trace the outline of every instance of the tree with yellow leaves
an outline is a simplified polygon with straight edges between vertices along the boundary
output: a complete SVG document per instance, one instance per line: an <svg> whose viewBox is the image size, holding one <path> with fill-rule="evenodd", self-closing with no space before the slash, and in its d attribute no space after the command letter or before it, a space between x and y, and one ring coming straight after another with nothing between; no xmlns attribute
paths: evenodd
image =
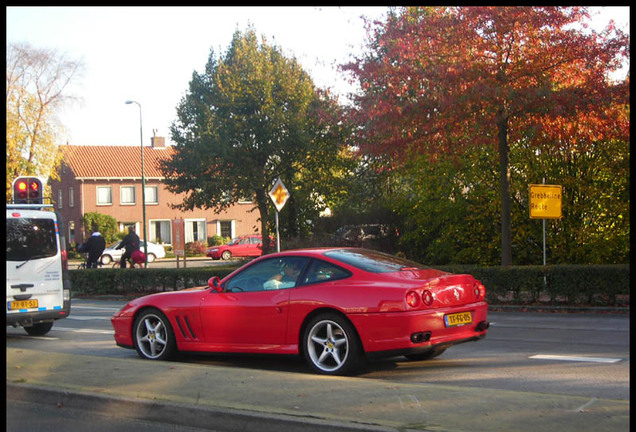
<svg viewBox="0 0 636 432"><path fill-rule="evenodd" d="M82 72L83 64L79 61L72 60L54 50L48 49L38 49L26 44L8 43L7 48L6 77L6 190L9 197L12 179L22 175L36 175L46 179L56 172L56 166L60 163L56 159L56 140L62 127L56 117L58 110L74 98L65 92L69 84Z"/></svg>

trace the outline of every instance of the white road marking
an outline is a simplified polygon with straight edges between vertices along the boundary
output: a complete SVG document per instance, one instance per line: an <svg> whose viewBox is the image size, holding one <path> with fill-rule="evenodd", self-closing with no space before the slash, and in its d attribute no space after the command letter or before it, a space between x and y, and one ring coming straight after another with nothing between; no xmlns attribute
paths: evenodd
<svg viewBox="0 0 636 432"><path fill-rule="evenodd" d="M77 329L73 328L59 327L55 326L52 330L67 332L85 333L98 334L114 334L114 330L110 330L88 329Z"/></svg>
<svg viewBox="0 0 636 432"><path fill-rule="evenodd" d="M564 361L585 362L608 363L615 363L621 361L622 359L613 358L591 357L572 356L564 355L541 355L537 355L531 356L528 358L535 359L551 360Z"/></svg>
<svg viewBox="0 0 636 432"><path fill-rule="evenodd" d="M597 398L595 397L593 398L585 404L575 409L574 412L585 412L585 409L589 406L596 402Z"/></svg>
<svg viewBox="0 0 636 432"><path fill-rule="evenodd" d="M94 309L98 310L117 311L121 309L122 308L112 307L105 307L87 306L83 306L72 303L71 309Z"/></svg>

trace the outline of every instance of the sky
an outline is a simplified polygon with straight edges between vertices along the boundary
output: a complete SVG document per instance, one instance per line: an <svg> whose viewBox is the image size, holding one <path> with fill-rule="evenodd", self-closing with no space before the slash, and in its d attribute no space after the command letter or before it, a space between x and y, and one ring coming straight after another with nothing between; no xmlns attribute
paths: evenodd
<svg viewBox="0 0 636 432"><path fill-rule="evenodd" d="M84 62L84 73L68 89L68 93L78 97L79 101L60 112L59 119L68 133L58 138L59 144L86 145L140 145L140 108L134 104L124 104L129 99L141 104L143 144L148 146L153 135L165 137L167 144L171 144L169 127L176 117L176 107L186 92L194 71L202 72L212 48L217 58L225 53L235 31L243 32L250 26L270 43L280 47L285 55L296 58L319 87L328 88L345 100L347 94L356 89L337 68L363 52L366 40L366 32L362 16L372 19L382 18L388 9L384 7L6 7L6 43L28 42L35 48L54 49L70 58ZM629 32L629 7L602 7L594 9L593 27L600 31L612 18L622 30Z"/></svg>

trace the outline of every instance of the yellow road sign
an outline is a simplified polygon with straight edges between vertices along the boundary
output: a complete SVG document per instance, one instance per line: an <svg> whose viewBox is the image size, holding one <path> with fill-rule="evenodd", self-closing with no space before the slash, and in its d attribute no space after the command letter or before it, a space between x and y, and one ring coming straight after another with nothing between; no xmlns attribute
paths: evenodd
<svg viewBox="0 0 636 432"><path fill-rule="evenodd" d="M279 213L291 195L279 177L276 182L270 191L269 190L269 195L273 202L277 210Z"/></svg>
<svg viewBox="0 0 636 432"><path fill-rule="evenodd" d="M562 185L529 184L530 202L530 218L535 219L560 219L562 216Z"/></svg>

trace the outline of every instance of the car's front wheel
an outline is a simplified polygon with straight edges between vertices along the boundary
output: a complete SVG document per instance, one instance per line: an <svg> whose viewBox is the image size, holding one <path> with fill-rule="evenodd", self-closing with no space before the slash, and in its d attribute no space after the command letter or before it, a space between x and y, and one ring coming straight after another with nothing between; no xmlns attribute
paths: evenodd
<svg viewBox="0 0 636 432"><path fill-rule="evenodd" d="M135 348L139 356L146 359L157 360L170 360L176 353L176 344L173 331L170 323L166 316L158 310L154 309L149 309L142 312L135 320L133 326L133 340Z"/></svg>
<svg viewBox="0 0 636 432"><path fill-rule="evenodd" d="M362 349L356 332L353 326L343 317L333 313L326 313L313 318L308 324L304 333L303 344L303 353L308 364L317 372L329 375L345 375L351 373L362 362Z"/></svg>
<svg viewBox="0 0 636 432"><path fill-rule="evenodd" d="M147 258L147 262L150 263L154 262L156 258L156 256L152 253L148 253Z"/></svg>
<svg viewBox="0 0 636 432"><path fill-rule="evenodd" d="M112 257L108 255L103 255L100 260L101 260L102 265L107 265L111 263L112 259Z"/></svg>
<svg viewBox="0 0 636 432"><path fill-rule="evenodd" d="M232 253L229 251L227 250L222 253L221 258L224 260L228 260L232 258Z"/></svg>

